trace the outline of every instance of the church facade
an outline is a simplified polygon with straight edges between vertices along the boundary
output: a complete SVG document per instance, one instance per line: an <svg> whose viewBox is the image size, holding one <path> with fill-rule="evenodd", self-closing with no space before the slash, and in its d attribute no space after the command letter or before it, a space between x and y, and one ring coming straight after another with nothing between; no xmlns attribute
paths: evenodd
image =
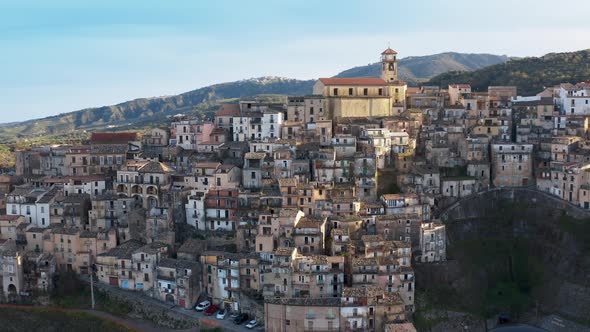
<svg viewBox="0 0 590 332"><path fill-rule="evenodd" d="M407 84L399 80L397 74L397 52L389 48L381 53L381 78L364 77L354 78L321 78L315 83L313 94L325 96L330 119L335 120L345 117L384 117L400 115L405 110L405 99Z"/></svg>

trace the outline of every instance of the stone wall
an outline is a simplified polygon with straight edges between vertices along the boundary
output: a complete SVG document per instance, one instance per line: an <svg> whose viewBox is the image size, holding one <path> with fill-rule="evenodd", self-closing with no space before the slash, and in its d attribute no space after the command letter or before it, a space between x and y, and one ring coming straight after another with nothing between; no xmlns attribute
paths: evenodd
<svg viewBox="0 0 590 332"><path fill-rule="evenodd" d="M523 204L532 204L541 207L551 207L553 215L555 210L562 211L568 215L578 219L586 218L590 218L590 211L582 209L574 205L555 196L534 189L524 188L496 188L474 194L454 203L443 210L440 214L441 220L459 220L477 218L484 215L485 211L494 211L503 202L508 201Z"/></svg>
<svg viewBox="0 0 590 332"><path fill-rule="evenodd" d="M171 306L157 300L138 293L123 290L99 283L95 283L95 288L104 292L108 297L114 301L126 304L131 307L130 317L150 321L159 326L174 329L188 329L198 325L198 319L178 312L175 310L186 310L176 308L172 310ZM88 282L86 279L82 281Z"/></svg>

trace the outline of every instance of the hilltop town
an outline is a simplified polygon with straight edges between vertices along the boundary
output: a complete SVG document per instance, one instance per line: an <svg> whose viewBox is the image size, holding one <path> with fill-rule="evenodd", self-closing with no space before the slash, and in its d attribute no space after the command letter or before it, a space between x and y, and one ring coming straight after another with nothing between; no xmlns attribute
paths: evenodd
<svg viewBox="0 0 590 332"><path fill-rule="evenodd" d="M590 210L590 145L587 140L590 115L590 82L552 86L531 96L520 96L514 86L490 86L485 92L475 92L461 81L447 86L410 87L398 77L398 53L389 48L381 53L381 78L319 78L309 95L288 97L286 103L270 103L254 98L221 105L211 122L180 115L171 118L169 126L153 128L145 135L134 132L94 132L83 145L39 146L17 152L15 172L0 176L0 254L3 299L17 302L36 292L55 288L53 276L70 270L85 278L93 274L97 284L133 292L191 311L204 300L226 312L244 314L268 331L414 331L413 314L417 307L415 289L421 278L414 271L415 265L444 264L447 257L446 225L439 219L441 210L461 199L495 188L524 187L546 193L585 210Z"/></svg>

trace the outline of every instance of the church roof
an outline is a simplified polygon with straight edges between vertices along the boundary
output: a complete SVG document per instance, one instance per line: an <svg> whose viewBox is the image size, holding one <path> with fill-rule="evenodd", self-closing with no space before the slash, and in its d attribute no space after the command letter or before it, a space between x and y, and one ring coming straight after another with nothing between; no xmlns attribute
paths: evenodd
<svg viewBox="0 0 590 332"><path fill-rule="evenodd" d="M388 47L386 50L381 53L382 55L389 54L397 54L397 52L392 49Z"/></svg>
<svg viewBox="0 0 590 332"><path fill-rule="evenodd" d="M357 86L355 85L364 86L368 86L372 85L377 86L384 86L388 84L384 80L380 78L362 77L358 77L356 78L320 78L319 80L325 85L344 85Z"/></svg>

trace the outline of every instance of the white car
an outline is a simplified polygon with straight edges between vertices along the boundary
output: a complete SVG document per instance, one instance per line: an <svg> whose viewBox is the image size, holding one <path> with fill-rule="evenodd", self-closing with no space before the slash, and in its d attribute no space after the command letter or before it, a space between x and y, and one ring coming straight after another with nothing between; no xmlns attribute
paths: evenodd
<svg viewBox="0 0 590 332"><path fill-rule="evenodd" d="M198 311L203 311L210 307L211 304L210 301L203 301L195 306L195 310Z"/></svg>
<svg viewBox="0 0 590 332"><path fill-rule="evenodd" d="M252 329L258 325L257 321L255 320L251 320L246 326L246 328L251 329Z"/></svg>
<svg viewBox="0 0 590 332"><path fill-rule="evenodd" d="M227 310L222 309L218 311L216 315L216 318L221 320L225 319L225 318L227 315Z"/></svg>

